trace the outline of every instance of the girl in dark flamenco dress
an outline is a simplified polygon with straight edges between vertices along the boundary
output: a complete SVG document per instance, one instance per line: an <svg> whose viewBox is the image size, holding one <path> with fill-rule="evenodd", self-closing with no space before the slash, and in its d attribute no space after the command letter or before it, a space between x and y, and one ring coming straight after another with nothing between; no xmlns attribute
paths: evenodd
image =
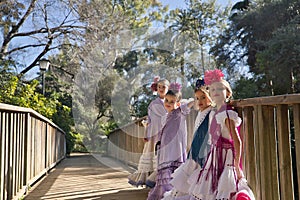
<svg viewBox="0 0 300 200"><path fill-rule="evenodd" d="M189 177L195 172L197 173L203 166L206 160L207 155L209 151L208 137L209 137L208 131L209 123L209 114L211 110L211 100L207 88L204 84L204 79L198 79L196 83L195 90L195 103L194 108L199 111L195 121L194 134L192 143L188 155L188 159L172 174L172 178L173 178L170 182L173 187L171 191L165 193L163 200L190 200L190 195L188 194L190 186L188 182Z"/></svg>

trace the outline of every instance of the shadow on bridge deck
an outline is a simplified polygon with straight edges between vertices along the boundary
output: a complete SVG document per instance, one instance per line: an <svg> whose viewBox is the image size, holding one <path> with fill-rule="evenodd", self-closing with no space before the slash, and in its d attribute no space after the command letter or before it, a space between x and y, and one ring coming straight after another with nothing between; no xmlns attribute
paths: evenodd
<svg viewBox="0 0 300 200"><path fill-rule="evenodd" d="M88 199L115 200L122 200L126 199L131 200L145 200L147 197L148 189L142 188L137 188L130 186L127 182L127 176L134 170L115 160L97 155L85 154L74 154L65 159L57 166L39 183L31 189L24 199L26 200L49 199L73 199L71 200Z"/></svg>

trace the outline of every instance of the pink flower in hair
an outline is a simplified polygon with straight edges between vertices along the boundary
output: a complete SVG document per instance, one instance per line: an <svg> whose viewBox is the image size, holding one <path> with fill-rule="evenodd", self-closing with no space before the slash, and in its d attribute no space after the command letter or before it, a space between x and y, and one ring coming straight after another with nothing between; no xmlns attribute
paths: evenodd
<svg viewBox="0 0 300 200"><path fill-rule="evenodd" d="M213 70L210 70L206 71L204 77L204 81L206 85L211 85L212 83L221 81L224 76L224 75L221 70L217 69Z"/></svg>
<svg viewBox="0 0 300 200"><path fill-rule="evenodd" d="M155 76L154 79L154 83L157 83L160 79L160 77L159 76Z"/></svg>
<svg viewBox="0 0 300 200"><path fill-rule="evenodd" d="M176 83L171 83L169 87L170 90L180 91L181 89L181 85L180 84L175 82Z"/></svg>

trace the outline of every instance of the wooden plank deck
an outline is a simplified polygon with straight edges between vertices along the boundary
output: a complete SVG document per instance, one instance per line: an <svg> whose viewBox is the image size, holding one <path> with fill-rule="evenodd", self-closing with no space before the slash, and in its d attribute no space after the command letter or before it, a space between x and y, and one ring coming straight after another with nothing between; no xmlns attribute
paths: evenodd
<svg viewBox="0 0 300 200"><path fill-rule="evenodd" d="M117 161L106 157L96 156L89 154L74 154L65 159L49 173L46 177L30 190L23 200L51 199L60 200L70 199L75 200L83 199L120 200L128 199L132 200L146 200L149 189L143 188L137 188L133 187L127 183L127 176L134 171L134 170Z"/></svg>

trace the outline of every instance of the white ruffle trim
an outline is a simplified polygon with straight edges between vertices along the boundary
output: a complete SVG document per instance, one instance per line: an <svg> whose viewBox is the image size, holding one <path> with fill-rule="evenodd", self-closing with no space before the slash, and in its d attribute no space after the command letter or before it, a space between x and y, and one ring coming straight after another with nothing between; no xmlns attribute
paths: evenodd
<svg viewBox="0 0 300 200"><path fill-rule="evenodd" d="M198 171L199 171L200 165L193 160L192 159L188 159L185 163L183 163L180 167L176 169L172 175L171 175L173 179L170 182L171 186L172 184L176 190L183 193L188 193L188 192L190 186L188 182L189 177L192 175L195 170Z"/></svg>
<svg viewBox="0 0 300 200"><path fill-rule="evenodd" d="M240 125L242 121L240 117L239 118L238 113L232 110L227 110L228 114L229 118L234 121L235 127L236 127ZM217 113L215 117L218 124L222 124L225 123L225 119L228 118L226 112L227 111L222 111L224 112Z"/></svg>
<svg viewBox="0 0 300 200"><path fill-rule="evenodd" d="M202 123L207 115L211 110L211 107L206 108L205 110L201 111L199 111L195 121L194 131L193 129L194 133L195 133L195 132Z"/></svg>
<svg viewBox="0 0 300 200"><path fill-rule="evenodd" d="M236 189L236 178L234 170L234 167L230 166L226 166L218 182L218 186L217 190L213 193L211 192L212 178L210 175L206 180L207 170L203 171L199 181L197 181L198 177L196 177L192 180L190 180L192 184L193 187L190 188L190 194L196 199L230 199L230 194L233 193L237 192Z"/></svg>
<svg viewBox="0 0 300 200"><path fill-rule="evenodd" d="M188 194L177 191L175 189L171 189L173 190L164 193L164 196L162 200L190 200L190 195L188 195Z"/></svg>
<svg viewBox="0 0 300 200"><path fill-rule="evenodd" d="M128 178L128 182L133 185L136 186L136 187L145 185L147 179L151 172L143 172L143 173L135 171L137 172L134 173L129 175Z"/></svg>
<svg viewBox="0 0 300 200"><path fill-rule="evenodd" d="M218 192L216 196L216 199L230 199L230 194L237 192L236 187L237 180L235 174L235 168L232 166L226 166L223 171L219 180L218 184L218 188L217 190Z"/></svg>
<svg viewBox="0 0 300 200"><path fill-rule="evenodd" d="M142 154L139 161L138 167L138 171L141 172L150 172L154 171L157 167L156 157L155 159L151 153L144 153L146 154Z"/></svg>

